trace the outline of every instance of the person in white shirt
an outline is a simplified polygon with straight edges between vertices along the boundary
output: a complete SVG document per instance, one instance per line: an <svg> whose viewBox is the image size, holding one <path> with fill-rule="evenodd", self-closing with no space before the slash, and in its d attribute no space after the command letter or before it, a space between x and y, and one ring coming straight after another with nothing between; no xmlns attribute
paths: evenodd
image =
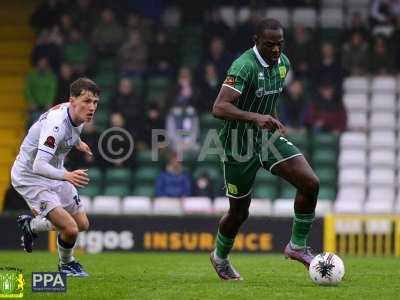
<svg viewBox="0 0 400 300"><path fill-rule="evenodd" d="M59 259L59 271L64 273L68 276L75 276L84 277L88 275L74 258L73 251L79 232L89 230L89 221L80 200L76 187L85 187L89 181L87 170L78 169L70 172L64 168L64 159L72 147L92 155L90 147L79 138L85 122L91 121L97 108L100 91L96 83L87 78L79 78L70 85L70 95L69 102L60 104L41 115L39 119L32 125L23 141L18 155L11 170L11 182L16 191L22 195L33 213L34 218L28 215L19 216L17 220L23 234L22 238L24 247L27 252L32 252L33 240L39 232L53 230L59 231L57 240Z"/></svg>

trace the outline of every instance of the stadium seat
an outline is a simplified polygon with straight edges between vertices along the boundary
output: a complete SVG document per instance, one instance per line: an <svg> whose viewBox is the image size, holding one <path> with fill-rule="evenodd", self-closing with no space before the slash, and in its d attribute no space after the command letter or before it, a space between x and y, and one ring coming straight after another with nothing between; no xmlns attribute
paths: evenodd
<svg viewBox="0 0 400 300"><path fill-rule="evenodd" d="M370 152L369 159L369 165L374 168L374 167L378 167L382 166L387 167L396 168L396 164L395 153L393 150L373 150Z"/></svg>
<svg viewBox="0 0 400 300"><path fill-rule="evenodd" d="M125 168L108 168L105 173L105 179L108 185L109 184L118 183L122 183L129 184L132 178L132 173L131 169Z"/></svg>
<svg viewBox="0 0 400 300"><path fill-rule="evenodd" d="M152 151L150 150L141 150L137 152L136 157L136 162L137 162L139 166L145 166L157 164L160 159L158 159L158 161L154 161L152 159ZM157 157L160 158L159 156Z"/></svg>
<svg viewBox="0 0 400 300"><path fill-rule="evenodd" d="M236 15L234 6L223 6L220 8L220 12L222 20L229 26L232 28L234 28L236 24Z"/></svg>
<svg viewBox="0 0 400 300"><path fill-rule="evenodd" d="M206 197L187 197L183 199L182 207L183 205L183 210L185 214L211 214L212 212L212 203L210 198Z"/></svg>
<svg viewBox="0 0 400 300"><path fill-rule="evenodd" d="M273 18L278 20L284 27L288 27L290 24L290 16L289 11L287 8L281 7L269 7L271 8L267 8L265 17L268 18Z"/></svg>
<svg viewBox="0 0 400 300"><path fill-rule="evenodd" d="M322 184L336 184L337 178L337 173L335 168L329 167L318 167L318 166L314 169L315 171L317 176Z"/></svg>
<svg viewBox="0 0 400 300"><path fill-rule="evenodd" d="M296 193L297 192L295 187L294 187L290 184L285 181L281 186L281 189L279 197L282 198L289 198L293 199L295 197Z"/></svg>
<svg viewBox="0 0 400 300"><path fill-rule="evenodd" d="M81 203L82 203L86 213L90 214L91 212L92 206L92 202L90 197L88 196L80 195L79 197L81 201Z"/></svg>
<svg viewBox="0 0 400 300"><path fill-rule="evenodd" d="M343 96L343 100L346 110L349 112L365 112L368 110L369 106L368 97L367 93L347 93Z"/></svg>
<svg viewBox="0 0 400 300"><path fill-rule="evenodd" d="M366 184L366 173L365 168L355 167L352 167L348 168L341 168L339 171L339 182L340 186L350 185L358 185L365 186Z"/></svg>
<svg viewBox="0 0 400 300"><path fill-rule="evenodd" d="M371 89L373 93L390 93L394 94L396 91L396 81L395 77L389 76L377 76L372 79L371 85Z"/></svg>
<svg viewBox="0 0 400 300"><path fill-rule="evenodd" d="M278 177L263 169L260 169L257 173L255 180L255 184L258 185L256 184L276 185L278 182Z"/></svg>
<svg viewBox="0 0 400 300"><path fill-rule="evenodd" d="M339 155L339 162L338 162L340 167L357 166L363 167L367 165L367 153L365 150L359 149L351 150L353 149L342 149L342 150Z"/></svg>
<svg viewBox="0 0 400 300"><path fill-rule="evenodd" d="M122 203L122 214L151 214L152 212L151 201L149 197L141 196L128 196L123 198Z"/></svg>
<svg viewBox="0 0 400 300"><path fill-rule="evenodd" d="M344 24L344 19L343 12L342 8L323 8L320 13L320 19L321 27L324 28L335 28L342 29Z"/></svg>
<svg viewBox="0 0 400 300"><path fill-rule="evenodd" d="M355 77L346 77L343 83L343 89L345 93L357 93L355 92L362 93L368 93L369 89L369 81L367 77L357 76L353 76Z"/></svg>
<svg viewBox="0 0 400 300"><path fill-rule="evenodd" d="M135 196L139 196L152 197L154 196L154 189L155 191L154 185L150 184L139 184L133 188L131 194Z"/></svg>
<svg viewBox="0 0 400 300"><path fill-rule="evenodd" d="M153 212L154 214L163 215L181 215L182 213L182 209L181 200L177 198L161 197L159 197L154 199L153 206Z"/></svg>
<svg viewBox="0 0 400 300"><path fill-rule="evenodd" d="M339 190L337 196L337 201L342 201L347 202L345 201L358 202L362 202L365 200L366 190L364 186L353 186L349 185L351 186L344 186L339 187Z"/></svg>
<svg viewBox="0 0 400 300"><path fill-rule="evenodd" d="M89 183L88 185L83 188L80 188L79 190L79 194L84 196L93 197L98 196L101 192L101 185L93 182L94 183Z"/></svg>
<svg viewBox="0 0 400 300"><path fill-rule="evenodd" d="M349 111L348 114L348 123L347 125L350 130L365 130L367 127L367 114L364 112L353 112Z"/></svg>
<svg viewBox="0 0 400 300"><path fill-rule="evenodd" d="M371 186L369 191L368 200L369 201L381 201L392 202L392 204L395 200L395 189L391 186Z"/></svg>
<svg viewBox="0 0 400 300"><path fill-rule="evenodd" d="M371 186L377 185L381 185L394 186L395 184L395 170L392 168L372 168L369 173L369 177L368 184Z"/></svg>
<svg viewBox="0 0 400 300"><path fill-rule="evenodd" d="M395 118L395 114L392 112L375 112L371 114L369 125L370 129L382 129L395 130L397 126Z"/></svg>
<svg viewBox="0 0 400 300"><path fill-rule="evenodd" d="M309 144L309 139L307 133L288 133L287 136L288 140L298 147L302 149L307 149Z"/></svg>
<svg viewBox="0 0 400 300"><path fill-rule="evenodd" d="M294 213L294 203L293 199L279 198L281 199L276 199L273 203L272 207L272 211L274 216L287 217L292 217Z"/></svg>
<svg viewBox="0 0 400 300"><path fill-rule="evenodd" d="M336 199L336 190L334 186L335 185L330 185L322 184L319 190L319 198L321 199L330 200L332 201Z"/></svg>
<svg viewBox="0 0 400 300"><path fill-rule="evenodd" d="M214 166L200 166L196 167L193 173L193 178L196 179L201 176L205 174L207 174L212 181L218 180L222 175L221 173L221 169L218 164Z"/></svg>
<svg viewBox="0 0 400 300"><path fill-rule="evenodd" d="M364 205L364 211L365 213L376 214L388 214L393 212L393 202L391 201L384 201L380 200L382 201L367 201Z"/></svg>
<svg viewBox="0 0 400 300"><path fill-rule="evenodd" d="M272 199L273 199L277 198L278 194L277 188L276 187L276 183L272 184L260 183L262 184L255 184L253 193L255 198Z"/></svg>
<svg viewBox="0 0 400 300"><path fill-rule="evenodd" d="M90 180L91 183L101 183L103 178L103 175L101 169L97 167L91 167L88 169L88 173Z"/></svg>
<svg viewBox="0 0 400 300"><path fill-rule="evenodd" d="M201 114L199 119L200 123L200 127L203 129L219 129L223 123L222 122L220 119L215 118L212 114L208 113L203 113L205 114Z"/></svg>
<svg viewBox="0 0 400 300"><path fill-rule="evenodd" d="M293 12L292 19L294 25L301 24L305 26L306 27L313 28L316 26L317 20L317 14L315 9L313 8L295 8Z"/></svg>
<svg viewBox="0 0 400 300"><path fill-rule="evenodd" d="M394 93L392 94L384 94L376 93L371 96L371 99L370 108L374 113L380 111L384 111L394 113L396 109L396 98Z"/></svg>
<svg viewBox="0 0 400 300"><path fill-rule="evenodd" d="M314 151L312 157L312 162L314 166L327 165L335 166L336 165L337 157L337 152L333 149L314 149Z"/></svg>
<svg viewBox="0 0 400 300"><path fill-rule="evenodd" d="M374 219L376 220L367 220L365 226L365 232L369 234L384 234L391 233L392 231L392 222L388 220L380 220ZM383 211L387 211L383 208L378 207L376 208L368 208L368 210L372 210L372 211L368 213L383 213Z"/></svg>
<svg viewBox="0 0 400 300"><path fill-rule="evenodd" d="M318 148L319 149L323 148L336 149L338 145L338 136L334 134L326 133L320 133L314 136L313 137L313 147L314 149Z"/></svg>
<svg viewBox="0 0 400 300"><path fill-rule="evenodd" d="M270 200L268 199L260 199L254 198L256 199L252 199L249 209L249 215L252 216L268 216L272 214L272 205Z"/></svg>
<svg viewBox="0 0 400 300"><path fill-rule="evenodd" d="M115 215L121 213L120 204L120 199L119 197L107 196L97 196L93 198L92 209L92 213L95 214L111 214Z"/></svg>
<svg viewBox="0 0 400 300"><path fill-rule="evenodd" d="M378 148L385 149L393 149L397 147L395 133L394 131L380 130L375 130L370 132L369 146L371 150L374 149L380 149Z"/></svg>
<svg viewBox="0 0 400 300"><path fill-rule="evenodd" d="M128 184L120 183L121 184L114 183L113 184L106 186L104 190L104 195L109 196L118 196L123 197L129 195L130 189Z"/></svg>
<svg viewBox="0 0 400 300"><path fill-rule="evenodd" d="M340 213L338 214L345 213L343 214L350 213L362 213L363 211L363 203L360 201L351 201L351 199L347 199L343 200L339 200L334 203L334 209L335 213Z"/></svg>
<svg viewBox="0 0 400 300"><path fill-rule="evenodd" d="M324 199L319 199L317 202L315 213L315 216L318 217L322 217L326 215L326 214L330 214L332 211L333 206L332 201Z"/></svg>
<svg viewBox="0 0 400 300"><path fill-rule="evenodd" d="M135 171L133 175L135 182L135 184L147 183L151 183L155 181L157 177L161 172L161 169L157 166L144 166L142 167L138 167L136 171Z"/></svg>
<svg viewBox="0 0 400 300"><path fill-rule="evenodd" d="M217 197L214 199L213 208L214 213L218 214L222 214L226 213L229 209L229 201L227 197Z"/></svg>
<svg viewBox="0 0 400 300"><path fill-rule="evenodd" d="M322 0L322 7L325 8L340 8L340 10L343 6L344 0Z"/></svg>
<svg viewBox="0 0 400 300"><path fill-rule="evenodd" d="M340 146L341 150L350 148L353 149L358 148L362 149L366 149L367 147L367 137L366 133L360 132L345 132L341 135L340 142Z"/></svg>

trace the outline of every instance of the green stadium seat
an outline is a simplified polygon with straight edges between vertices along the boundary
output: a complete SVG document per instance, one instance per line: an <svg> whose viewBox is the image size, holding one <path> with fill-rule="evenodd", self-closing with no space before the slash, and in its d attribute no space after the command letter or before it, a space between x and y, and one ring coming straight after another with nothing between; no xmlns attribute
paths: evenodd
<svg viewBox="0 0 400 300"><path fill-rule="evenodd" d="M90 184L84 187L79 189L79 194L85 196L93 197L97 196L101 194L101 186L100 184L90 183Z"/></svg>
<svg viewBox="0 0 400 300"><path fill-rule="evenodd" d="M313 138L313 145L314 149L318 148L319 149L323 148L336 149L338 145L338 136L334 134L326 133L322 133L315 135Z"/></svg>
<svg viewBox="0 0 400 300"><path fill-rule="evenodd" d="M294 198L296 194L296 188L286 181L285 180L281 180L281 185L280 194L279 198Z"/></svg>
<svg viewBox="0 0 400 300"><path fill-rule="evenodd" d="M153 197L154 195L154 191L155 189L153 185L145 184L141 184L132 189L132 190L131 194L135 196L142 196Z"/></svg>
<svg viewBox="0 0 400 300"><path fill-rule="evenodd" d="M336 168L330 167L318 167L318 165L315 169L315 171L321 183L326 184L336 184L337 180L337 175Z"/></svg>
<svg viewBox="0 0 400 300"><path fill-rule="evenodd" d="M165 76L158 76L154 77L148 78L147 87L150 92L151 90L162 91L164 92L169 88L170 82L169 78Z"/></svg>
<svg viewBox="0 0 400 300"><path fill-rule="evenodd" d="M106 186L103 194L107 196L116 196L123 197L129 195L130 189L128 184L115 184L114 182L114 184Z"/></svg>
<svg viewBox="0 0 400 300"><path fill-rule="evenodd" d="M142 95L144 90L144 80L140 77L137 76L130 78L131 81L136 95Z"/></svg>
<svg viewBox="0 0 400 300"><path fill-rule="evenodd" d="M253 195L254 198L259 198L276 199L278 195L277 187L273 185L260 184L256 184L254 188Z"/></svg>
<svg viewBox="0 0 400 300"><path fill-rule="evenodd" d="M200 166L196 167L193 173L193 178L196 179L204 174L208 174L208 175L212 181L217 181L222 175L221 169L218 164L214 166Z"/></svg>
<svg viewBox="0 0 400 300"><path fill-rule="evenodd" d="M337 162L337 151L334 149L321 149L315 148L312 156L312 160L313 166L328 165L335 166L336 168Z"/></svg>
<svg viewBox="0 0 400 300"><path fill-rule="evenodd" d="M98 84L101 89L101 90L106 89L114 89L116 86L118 77L116 73L113 71L101 71L96 74L94 78L95 82Z"/></svg>
<svg viewBox="0 0 400 300"><path fill-rule="evenodd" d="M132 176L132 172L130 169L126 168L108 168L106 171L105 175L105 179L107 184L116 183L122 183L129 184L131 180Z"/></svg>
<svg viewBox="0 0 400 300"><path fill-rule="evenodd" d="M115 69L116 65L116 60L112 58L106 59L102 58L104 59L98 60L97 60L96 64L96 68L97 72L112 71Z"/></svg>
<svg viewBox="0 0 400 300"><path fill-rule="evenodd" d="M212 114L208 113L203 113L205 114L201 114L199 119L200 121L200 127L203 129L219 129L223 123L224 122L214 117Z"/></svg>
<svg viewBox="0 0 400 300"><path fill-rule="evenodd" d="M148 183L153 183L159 174L160 174L161 170L158 166L142 166L144 167L140 167L135 171L134 172L134 176L135 184Z"/></svg>
<svg viewBox="0 0 400 300"><path fill-rule="evenodd" d="M96 167L91 167L88 169L88 173L89 177L91 183L101 183L103 178L102 170L100 168Z"/></svg>
<svg viewBox="0 0 400 300"><path fill-rule="evenodd" d="M106 128L108 124L109 120L109 112L106 110L97 110L94 116L94 121L97 127L101 128L102 129Z"/></svg>
<svg viewBox="0 0 400 300"><path fill-rule="evenodd" d="M308 149L309 143L309 138L307 134L308 133L291 133L286 136L288 140L294 144L296 146L301 149Z"/></svg>
<svg viewBox="0 0 400 300"><path fill-rule="evenodd" d="M335 200L336 198L336 189L330 185L321 185L319 192L319 194L318 198L321 199Z"/></svg>

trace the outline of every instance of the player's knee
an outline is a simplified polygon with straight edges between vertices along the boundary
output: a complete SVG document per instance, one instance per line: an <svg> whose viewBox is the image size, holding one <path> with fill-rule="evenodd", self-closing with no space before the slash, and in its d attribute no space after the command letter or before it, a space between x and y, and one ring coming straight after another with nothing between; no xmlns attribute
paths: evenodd
<svg viewBox="0 0 400 300"><path fill-rule="evenodd" d="M79 233L79 229L77 225L75 224L73 225L71 225L65 228L63 231L64 234L71 238L75 238L77 237Z"/></svg>
<svg viewBox="0 0 400 300"><path fill-rule="evenodd" d="M89 228L89 222L90 221L86 220L82 222L78 225L79 232L87 231Z"/></svg>
<svg viewBox="0 0 400 300"><path fill-rule="evenodd" d="M316 176L312 176L308 178L307 178L303 186L304 190L306 194L315 197L319 196L318 195L320 184L319 178Z"/></svg>

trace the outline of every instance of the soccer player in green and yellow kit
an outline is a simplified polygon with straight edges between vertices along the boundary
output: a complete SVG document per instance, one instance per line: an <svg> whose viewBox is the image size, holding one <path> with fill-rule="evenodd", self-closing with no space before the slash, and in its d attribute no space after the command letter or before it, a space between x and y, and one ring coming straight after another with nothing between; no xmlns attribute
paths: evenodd
<svg viewBox="0 0 400 300"><path fill-rule="evenodd" d="M313 256L310 249L307 245L308 234L315 215L315 210L319 188L319 180L306 160L297 147L283 136L285 128L278 119L276 113L277 100L283 88L285 78L290 67L290 63L288 59L282 52L284 40L282 26L276 19L264 19L257 24L254 37L255 45L234 61L228 71L227 76L215 101L212 114L216 117L224 119L225 123L219 134L224 150L223 168L225 183L230 204L229 211L221 218L216 239L216 248L210 255L211 262L217 273L224 280L238 280L242 279L239 273L233 268L228 259L228 255L234 243L235 237L241 225L248 218L248 210L251 200L251 191L257 171L261 167L275 175L282 177L296 187L297 191L294 203L294 218L291 238L284 251L286 257L300 261L308 268Z"/></svg>

